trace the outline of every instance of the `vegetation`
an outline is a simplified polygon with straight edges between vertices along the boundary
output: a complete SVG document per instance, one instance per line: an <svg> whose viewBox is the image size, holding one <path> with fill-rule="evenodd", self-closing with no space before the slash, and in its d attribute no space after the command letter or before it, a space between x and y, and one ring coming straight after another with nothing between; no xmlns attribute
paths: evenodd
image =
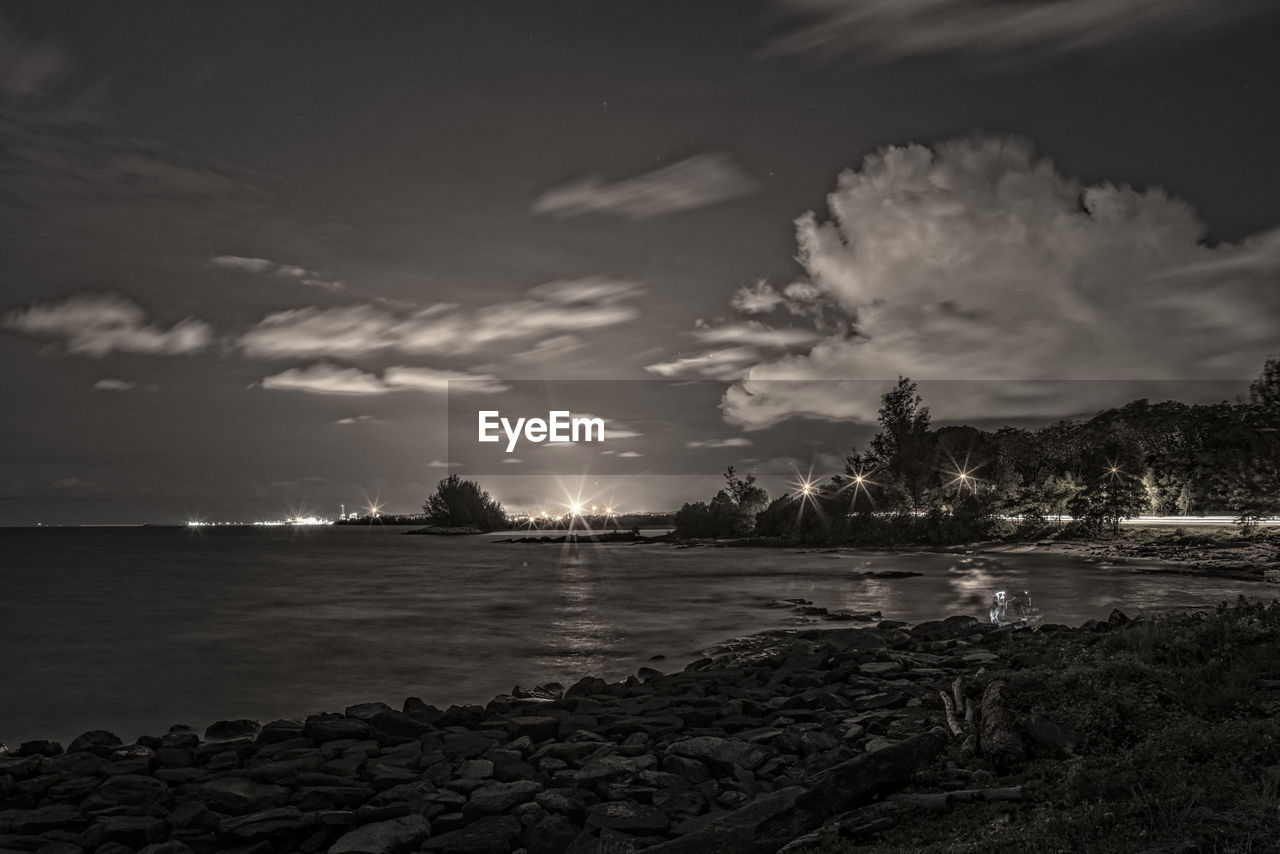
<svg viewBox="0 0 1280 854"><path fill-rule="evenodd" d="M757 516L770 503L767 491L756 485L754 474L740 479L731 465L725 475L726 487L720 490L709 504L702 502L684 504L674 519L678 536L688 537L742 537L751 535L755 529Z"/></svg>
<svg viewBox="0 0 1280 854"><path fill-rule="evenodd" d="M1214 612L1164 616L1100 632L1024 633L1019 650L989 677L1007 679L1006 701L1020 719L1035 714L1079 735L1079 745L1069 757L1033 759L1004 779L991 778L990 786L1020 783L1029 796L1023 803L964 804L949 812L918 814L874 840L840 841L805 849L806 854L1004 851L1073 852L1273 851L1280 820L1280 605L1241 602Z"/></svg>
<svg viewBox="0 0 1280 854"><path fill-rule="evenodd" d="M451 528L474 528L486 532L507 527L507 518L503 507L475 482L461 479L457 474L452 474L439 482L436 491L422 507L433 525Z"/></svg>
<svg viewBox="0 0 1280 854"><path fill-rule="evenodd" d="M968 426L934 427L915 383L904 377L884 396L879 413L880 429L865 449L851 451L842 473L767 504L748 525L731 490L721 492L710 504L685 505L677 530L692 536L741 536L748 532L803 543L851 543L871 545L940 544L1009 537L1039 537L1066 514L1073 518L1065 534L1095 537L1103 533L1118 534L1120 522L1146 512L1174 515L1232 512L1246 533L1262 519L1280 512L1280 362L1272 358L1252 386L1250 400L1203 405L1139 400L1079 422L1064 421L1035 430L1007 427L991 433Z"/></svg>

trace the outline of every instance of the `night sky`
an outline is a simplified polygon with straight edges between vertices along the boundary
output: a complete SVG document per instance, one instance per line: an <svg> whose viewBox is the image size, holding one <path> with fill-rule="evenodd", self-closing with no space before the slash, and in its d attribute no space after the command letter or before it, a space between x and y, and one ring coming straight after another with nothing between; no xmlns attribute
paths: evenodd
<svg viewBox="0 0 1280 854"><path fill-rule="evenodd" d="M1216 400L1240 394L1280 346L1279 12L1273 3L1127 0L810 0L661 2L291 3L60 2L0 2L0 525L278 518L379 502L387 512L413 511L449 470L477 478L515 511L596 495L625 509L669 509L709 494L725 464L771 477L836 471L842 453L871 434L878 397L899 374L918 380L937 423L1038 424L1143 397ZM600 447L525 447L503 459L484 457L465 425L478 408L541 416L552 406L603 417L613 432Z"/></svg>

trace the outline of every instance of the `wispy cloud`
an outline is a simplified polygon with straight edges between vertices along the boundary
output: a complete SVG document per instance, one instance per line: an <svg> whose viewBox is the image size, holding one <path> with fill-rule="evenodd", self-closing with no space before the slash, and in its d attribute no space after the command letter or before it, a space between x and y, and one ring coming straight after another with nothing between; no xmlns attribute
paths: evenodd
<svg viewBox="0 0 1280 854"><path fill-rule="evenodd" d="M645 370L667 377L703 377L719 379L737 379L743 376L749 366L760 361L763 356L760 351L752 347L729 347L720 349L714 349L697 355L680 357L670 361L647 365Z"/></svg>
<svg viewBox="0 0 1280 854"><path fill-rule="evenodd" d="M341 290L345 287L342 281L324 277L319 273L297 265L278 263L269 259L231 255L219 255L209 259L212 265L226 269L258 276L268 276L326 290L335 291Z"/></svg>
<svg viewBox="0 0 1280 854"><path fill-rule="evenodd" d="M13 98L24 98L44 94L60 80L70 74L74 67L72 58L62 45L51 41L26 38L8 25L4 20L0 20L0 93Z"/></svg>
<svg viewBox="0 0 1280 854"><path fill-rule="evenodd" d="M700 324L693 333L694 338L704 343L719 345L729 345L738 344L765 348L782 349L813 343L823 337L820 333L810 328L777 328L754 321L712 325Z"/></svg>
<svg viewBox="0 0 1280 854"><path fill-rule="evenodd" d="M759 428L795 414L874 421L883 387L860 380L888 380L903 374L919 381L1036 379L1231 380L1252 376L1274 348L1280 321L1280 293L1275 288L1275 232L1235 244L1207 245L1204 227L1189 204L1160 190L1105 183L1089 185L1063 175L1021 138L973 135L936 144L885 147L842 175L829 199L832 216L827 222L810 213L797 220L798 256L808 276L784 290L787 300L816 306L814 327L823 337L803 352L763 356L747 366L722 403L729 422ZM997 384L952 383L952 400L932 401L951 418L1043 415L1043 399L995 392ZM1088 411L1096 405L1090 383L1078 383L1055 403L1058 411Z"/></svg>
<svg viewBox="0 0 1280 854"><path fill-rule="evenodd" d="M93 386L94 390L105 391L115 391L124 392L132 390L138 385L133 382L120 379L110 378L106 378L96 382Z"/></svg>
<svg viewBox="0 0 1280 854"><path fill-rule="evenodd" d="M711 152L697 155L674 164L638 176L611 182L599 176L586 177L546 191L538 198L533 207L533 212L568 217L592 213L607 213L638 220L706 206L751 194L760 188L758 182L743 171L728 153Z"/></svg>
<svg viewBox="0 0 1280 854"><path fill-rule="evenodd" d="M114 352L123 352L162 355L189 354L205 350L213 341L213 330L203 321L188 317L165 329L152 324L141 306L118 294L78 294L56 302L34 303L3 316L3 327L17 333L59 340L66 352L100 358Z"/></svg>
<svg viewBox="0 0 1280 854"><path fill-rule="evenodd" d="M522 298L471 310L451 304L438 304L415 312L388 306L365 304L333 308L306 307L269 314L238 339L238 346L246 355L259 358L318 357L350 358L389 351L411 354L473 352L489 344L561 332L613 326L633 319L640 313L636 303L643 290L634 283L597 277L584 279L553 281L533 288Z"/></svg>
<svg viewBox="0 0 1280 854"><path fill-rule="evenodd" d="M1159 0L1072 0L1068 2L993 3L988 0L778 0L783 9L801 19L798 27L769 47L770 53L847 53L865 63L886 62L905 57L948 52L958 52L1008 59L1025 59L1140 43L1173 42L1235 22L1274 7L1263 0Z"/></svg>
<svg viewBox="0 0 1280 854"><path fill-rule="evenodd" d="M458 393L488 394L506 391L507 387L491 376L423 367L396 366L388 368L380 375L353 367L343 367L327 361L322 361L302 368L292 368L263 379L261 384L264 389L343 395L376 395L405 390L412 390L439 393L450 391ZM362 419L343 419L336 423L350 424Z"/></svg>
<svg viewBox="0 0 1280 854"><path fill-rule="evenodd" d="M744 437L730 437L726 438L717 438L701 440L691 440L686 443L686 448L693 449L704 448L708 449L742 447L747 447L752 445L751 440Z"/></svg>

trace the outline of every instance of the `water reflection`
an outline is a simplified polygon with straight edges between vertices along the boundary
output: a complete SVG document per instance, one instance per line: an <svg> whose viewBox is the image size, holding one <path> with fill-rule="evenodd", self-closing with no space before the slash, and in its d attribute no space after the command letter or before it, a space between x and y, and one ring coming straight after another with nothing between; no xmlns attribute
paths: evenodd
<svg viewBox="0 0 1280 854"><path fill-rule="evenodd" d="M584 559L580 546L566 546L556 563L555 587L556 591L555 614L550 625L550 636L538 660L538 669L561 673L575 670L582 674L599 671L606 663L614 638L610 627L601 620L599 594L598 562Z"/></svg>

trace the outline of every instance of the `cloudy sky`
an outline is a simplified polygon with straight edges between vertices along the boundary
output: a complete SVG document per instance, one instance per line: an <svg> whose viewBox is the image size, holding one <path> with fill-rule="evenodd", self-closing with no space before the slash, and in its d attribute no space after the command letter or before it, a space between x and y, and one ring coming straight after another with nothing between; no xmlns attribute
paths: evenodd
<svg viewBox="0 0 1280 854"><path fill-rule="evenodd" d="M725 464L779 478L796 469L825 475L852 443L865 441L880 393L900 374L919 380L938 421L1028 424L1085 414L1139 396L1213 400L1238 394L1280 345L1280 172L1277 164L1280 15L1271 3L1197 0L990 3L985 0L742 0L675 2L278 3L0 2L0 524L259 519L377 502L408 512L452 469L475 476L516 509L553 504L580 489L627 509L663 509L707 490ZM466 427L479 408L530 417L555 407L603 418L611 431L598 447L530 447L496 458Z"/></svg>

